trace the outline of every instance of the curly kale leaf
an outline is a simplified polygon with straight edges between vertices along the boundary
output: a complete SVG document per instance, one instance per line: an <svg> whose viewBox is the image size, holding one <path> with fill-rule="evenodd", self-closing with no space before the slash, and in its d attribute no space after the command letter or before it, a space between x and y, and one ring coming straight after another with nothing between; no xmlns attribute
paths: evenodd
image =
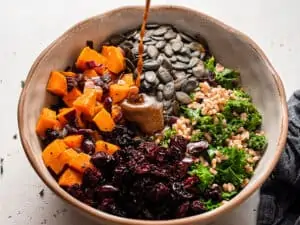
<svg viewBox="0 0 300 225"><path fill-rule="evenodd" d="M238 192L237 191L233 191L231 192L222 192L222 194L221 195L223 200L229 200L235 196Z"/></svg>
<svg viewBox="0 0 300 225"><path fill-rule="evenodd" d="M267 144L267 140L266 136L262 135L257 135L254 133L250 133L250 137L248 141L248 147L253 149L256 150L264 150L266 148Z"/></svg>
<svg viewBox="0 0 300 225"><path fill-rule="evenodd" d="M216 178L217 182L222 183L231 183L235 185L236 187L240 186L243 181L247 176L247 174L244 168L247 162L246 159L246 154L244 150L242 150L235 148L229 147L225 147L223 148L219 148L219 151L224 155L228 157L228 159L224 161L217 165L217 176Z"/></svg>
<svg viewBox="0 0 300 225"><path fill-rule="evenodd" d="M176 134L176 130L169 128L168 128L164 131L163 136L163 138L161 142L160 141L160 145L164 147L168 147L170 142L171 137L175 136Z"/></svg>
<svg viewBox="0 0 300 225"><path fill-rule="evenodd" d="M195 121L199 120L199 119L201 115L201 110L199 109L193 109L185 107L181 107L182 112L184 115L186 117L193 121Z"/></svg>
<svg viewBox="0 0 300 225"><path fill-rule="evenodd" d="M231 124L239 125L244 126L247 130L252 131L256 130L257 128L261 126L262 122L262 117L255 107L252 102L249 101L249 99L238 99L236 100L229 100L226 104L224 108L223 114L224 114L228 123ZM234 115L234 112L238 114L245 113L247 114L247 119L243 122L238 115L238 117Z"/></svg>
<svg viewBox="0 0 300 225"><path fill-rule="evenodd" d="M235 96L239 99L245 99L249 101L251 101L251 96L243 90L241 89L237 89L233 90L234 97Z"/></svg>
<svg viewBox="0 0 300 225"><path fill-rule="evenodd" d="M223 87L227 89L232 89L237 87L239 82L240 75L239 72L236 71L231 69L225 68L221 71L217 71L215 66L216 64L215 59L213 56L205 61L205 65L206 69L207 69L215 75L215 81Z"/></svg>
<svg viewBox="0 0 300 225"><path fill-rule="evenodd" d="M219 72L215 71L215 81L223 87L227 89L232 89L237 87L239 83L239 79L240 75L237 71L226 68L223 71Z"/></svg>
<svg viewBox="0 0 300 225"><path fill-rule="evenodd" d="M203 191L209 187L209 186L213 184L215 177L211 172L210 172L208 167L206 167L200 163L198 163L191 166L191 170L188 173L193 176L197 176L198 177L200 181L198 185L199 189L202 191Z"/></svg>
<svg viewBox="0 0 300 225"><path fill-rule="evenodd" d="M221 203L219 202L215 202L210 199L208 200L203 202L205 206L205 208L209 211L210 211L217 208L221 206Z"/></svg>

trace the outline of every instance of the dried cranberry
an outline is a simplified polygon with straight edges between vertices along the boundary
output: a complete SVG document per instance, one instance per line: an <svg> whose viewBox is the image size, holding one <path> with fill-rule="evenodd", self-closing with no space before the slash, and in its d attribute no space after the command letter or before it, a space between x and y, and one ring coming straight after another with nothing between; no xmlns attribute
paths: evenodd
<svg viewBox="0 0 300 225"><path fill-rule="evenodd" d="M207 189L204 193L204 197L207 199L210 199L214 201L218 201L218 202L222 200L222 191L221 187L217 186L215 186L215 187Z"/></svg>
<svg viewBox="0 0 300 225"><path fill-rule="evenodd" d="M77 133L85 136L86 138L90 138L91 136L94 132L92 129L78 129L78 132Z"/></svg>
<svg viewBox="0 0 300 225"><path fill-rule="evenodd" d="M200 156L202 152L208 149L208 145L209 146L207 141L198 141L200 142L189 143L187 146L187 153L188 153L193 156L198 157Z"/></svg>
<svg viewBox="0 0 300 225"><path fill-rule="evenodd" d="M55 140L56 139L60 137L60 135L58 131L54 130L49 128L50 129L46 129L45 134L45 140L46 144L48 144Z"/></svg>
<svg viewBox="0 0 300 225"><path fill-rule="evenodd" d="M68 134L78 134L78 129L77 128L70 125L71 124L66 124L65 127L66 131L67 129Z"/></svg>
<svg viewBox="0 0 300 225"><path fill-rule="evenodd" d="M194 186L195 184L199 183L199 178L195 176L191 176L191 177L186 178L183 183L185 189L187 189Z"/></svg>
<svg viewBox="0 0 300 225"><path fill-rule="evenodd" d="M191 210L195 213L202 213L206 211L206 207L205 207L204 203L200 202L202 201L196 200L192 202L191 205Z"/></svg>
<svg viewBox="0 0 300 225"><path fill-rule="evenodd" d="M98 187L97 186L96 191L98 196L103 196L117 193L119 190L119 189L111 185L103 185Z"/></svg>
<svg viewBox="0 0 300 225"><path fill-rule="evenodd" d="M136 145L135 134L135 132L134 132L127 127L123 125L117 125L112 132L109 133L107 132L102 133L103 137L108 141L121 147L126 147Z"/></svg>
<svg viewBox="0 0 300 225"><path fill-rule="evenodd" d="M155 184L155 185L152 189L152 190L149 194L150 200L156 202L163 200L170 196L170 189L164 184L160 182L160 183Z"/></svg>
<svg viewBox="0 0 300 225"><path fill-rule="evenodd" d="M177 195L177 196L183 199L189 199L193 198L193 195L185 190L184 191L184 187L183 184L178 182L174 182L172 185L173 192L174 191Z"/></svg>
<svg viewBox="0 0 300 225"><path fill-rule="evenodd" d="M66 191L69 193L74 197L82 201L83 201L85 197L84 194L83 190L82 190L80 185L76 184L74 185L70 186L72 187L68 187L67 186Z"/></svg>
<svg viewBox="0 0 300 225"><path fill-rule="evenodd" d="M103 178L101 172L95 169L87 168L84 172L82 182L83 182L83 186L88 187L93 187L97 186L102 179Z"/></svg>
<svg viewBox="0 0 300 225"><path fill-rule="evenodd" d="M76 118L76 112L77 111L73 110L69 112L64 115L64 117L68 122L72 124L72 122L73 124Z"/></svg>
<svg viewBox="0 0 300 225"><path fill-rule="evenodd" d="M112 98L108 96L108 97L105 98L103 104L104 104L104 108L109 112L111 112L112 108L112 102L113 104L112 99Z"/></svg>
<svg viewBox="0 0 300 225"><path fill-rule="evenodd" d="M129 180L130 180L131 176L131 174L127 167L128 166L120 165L114 168L113 176L112 180L114 184L121 185L126 185Z"/></svg>
<svg viewBox="0 0 300 225"><path fill-rule="evenodd" d="M96 152L91 158L91 162L98 168L100 169L112 163L114 160L113 156L106 154L108 153L102 152Z"/></svg>
<svg viewBox="0 0 300 225"><path fill-rule="evenodd" d="M150 170L151 169L149 164L141 164L143 165L139 165L135 166L135 173L138 174L145 174L149 172Z"/></svg>
<svg viewBox="0 0 300 225"><path fill-rule="evenodd" d="M176 213L176 218L181 218L187 216L188 210L189 212L190 204L189 202L186 202L182 204L178 207L178 209Z"/></svg>
<svg viewBox="0 0 300 225"><path fill-rule="evenodd" d="M171 138L170 143L170 147L173 147L178 149L183 152L187 151L186 150L187 145L189 142L188 140L181 136L177 136L179 135L176 136Z"/></svg>
<svg viewBox="0 0 300 225"><path fill-rule="evenodd" d="M142 211L143 215L141 218L149 219L150 220L154 219L154 215L148 210L150 209L145 208L147 209L143 209Z"/></svg>
<svg viewBox="0 0 300 225"><path fill-rule="evenodd" d="M94 61L88 61L87 60L86 65L88 68L88 69L92 69L96 67L97 67L97 63Z"/></svg>
<svg viewBox="0 0 300 225"><path fill-rule="evenodd" d="M91 140L86 138L82 141L81 148L85 153L92 155L90 154L93 154L95 151L95 143Z"/></svg>
<svg viewBox="0 0 300 225"><path fill-rule="evenodd" d="M93 77L92 80L95 85L101 87L103 87L104 83L102 79L99 77Z"/></svg>
<svg viewBox="0 0 300 225"><path fill-rule="evenodd" d="M50 108L52 110L56 111L57 115L58 114L60 109L66 107L66 106L62 99L60 98L59 98L57 103L51 105Z"/></svg>
<svg viewBox="0 0 300 225"><path fill-rule="evenodd" d="M157 151L159 150L159 146L153 142L146 142L142 143L139 147L140 149L145 151L146 153L146 157L150 159L154 160L156 159Z"/></svg>
<svg viewBox="0 0 300 225"><path fill-rule="evenodd" d="M66 78L67 84L67 88L68 92L72 90L74 88L78 86L78 83L75 77L73 77L67 76Z"/></svg>
<svg viewBox="0 0 300 225"><path fill-rule="evenodd" d="M170 176L170 175L166 169L163 169L154 167L153 169L152 167L151 174L157 177L164 178L166 178Z"/></svg>
<svg viewBox="0 0 300 225"><path fill-rule="evenodd" d="M175 178L180 178L178 179L184 178L187 174L189 166L190 165L181 161L175 164L175 168L173 169L175 169L174 173L176 173L173 175L177 177Z"/></svg>

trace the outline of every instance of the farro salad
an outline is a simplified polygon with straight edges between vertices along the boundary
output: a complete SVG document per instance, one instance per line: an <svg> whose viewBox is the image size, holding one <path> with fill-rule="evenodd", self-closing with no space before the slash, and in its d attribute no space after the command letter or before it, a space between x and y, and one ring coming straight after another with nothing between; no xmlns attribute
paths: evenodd
<svg viewBox="0 0 300 225"><path fill-rule="evenodd" d="M74 65L64 70L55 70L51 72L46 90L57 97L57 103L43 108L35 129L45 147L42 156L44 162L60 186L77 199L95 208L118 216L139 219L159 220L185 217L200 214L214 209L224 204L236 195L247 185L267 145L266 137L261 129L262 117L249 96L242 88L239 72L223 66L209 53L205 44L197 37L190 36L169 25L148 24L144 40L143 69L142 76L136 72L139 29L112 36L96 50L90 40L80 53Z"/></svg>

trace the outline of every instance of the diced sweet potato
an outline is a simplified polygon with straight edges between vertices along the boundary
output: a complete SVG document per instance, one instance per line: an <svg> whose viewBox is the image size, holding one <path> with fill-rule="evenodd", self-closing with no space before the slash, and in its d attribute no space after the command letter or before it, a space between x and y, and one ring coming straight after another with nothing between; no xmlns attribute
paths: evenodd
<svg viewBox="0 0 300 225"><path fill-rule="evenodd" d="M60 155L61 153L65 151L67 146L65 144L62 139L56 139L47 146L42 153L42 158L46 166L51 168L52 170L52 166Z"/></svg>
<svg viewBox="0 0 300 225"><path fill-rule="evenodd" d="M100 140L96 142L96 151L102 151L106 153L111 155L115 153L116 151L120 149L120 147L116 145L106 142L102 140Z"/></svg>
<svg viewBox="0 0 300 225"><path fill-rule="evenodd" d="M58 120L56 120L56 112L47 108L43 108L39 118L36 126L36 130L37 134L41 137L44 137L46 129L58 129L60 128L60 124Z"/></svg>
<svg viewBox="0 0 300 225"><path fill-rule="evenodd" d="M59 72L55 71L51 72L49 80L47 86L47 90L53 94L55 95L62 96L66 95L67 93L67 81L65 76Z"/></svg>
<svg viewBox="0 0 300 225"><path fill-rule="evenodd" d="M103 108L102 108L100 112L93 118L93 120L101 131L103 131L108 132L113 130L115 126L115 123L110 114Z"/></svg>
<svg viewBox="0 0 300 225"><path fill-rule="evenodd" d="M96 90L93 89L83 94L76 99L73 103L73 105L76 109L77 110L88 116L93 116L96 104L96 100L97 94Z"/></svg>
<svg viewBox="0 0 300 225"><path fill-rule="evenodd" d="M129 87L128 85L112 84L109 89L109 94L113 101L113 103L117 103L123 101L128 95L129 91Z"/></svg>
<svg viewBox="0 0 300 225"><path fill-rule="evenodd" d="M63 139L66 145L70 148L80 148L81 146L82 141L83 139L83 135L72 135L68 136Z"/></svg>
<svg viewBox="0 0 300 225"><path fill-rule="evenodd" d="M77 126L81 128L85 128L86 125L83 119L82 118L83 115L82 112L76 110L76 122Z"/></svg>
<svg viewBox="0 0 300 225"><path fill-rule="evenodd" d="M127 74L124 74L121 79L122 80L129 86L131 86L135 85L135 82L133 78L133 74L131 73Z"/></svg>
<svg viewBox="0 0 300 225"><path fill-rule="evenodd" d="M75 77L78 75L76 73L72 72L68 72L70 71L66 72L61 72L64 76L69 77Z"/></svg>
<svg viewBox="0 0 300 225"><path fill-rule="evenodd" d="M53 159L51 163L51 167L52 171L56 173L56 174L60 174L61 172L65 167L73 158L77 157L78 153L72 149L71 148L62 152L57 158Z"/></svg>
<svg viewBox="0 0 300 225"><path fill-rule="evenodd" d="M66 125L68 123L68 119L74 117L75 119L75 115L76 113L75 108L71 107L72 108L64 108L60 110L58 115L57 116L58 121L59 121L62 126Z"/></svg>
<svg viewBox="0 0 300 225"><path fill-rule="evenodd" d="M87 66L87 62L93 61L97 64L99 65L101 64L106 65L107 61L106 57L105 57L96 51L92 49L88 48L90 47L85 47L81 52L76 62L76 67L82 70L90 69Z"/></svg>
<svg viewBox="0 0 300 225"><path fill-rule="evenodd" d="M98 76L97 72L93 69L87 69L89 70L85 70L83 74L84 74L85 77L90 78Z"/></svg>
<svg viewBox="0 0 300 225"><path fill-rule="evenodd" d="M115 122L119 121L119 120L122 116L122 110L120 106L118 105L113 105L112 107L111 114L112 118Z"/></svg>
<svg viewBox="0 0 300 225"><path fill-rule="evenodd" d="M80 185L82 182L82 174L69 168L69 169L66 170L59 179L59 185L62 186L69 187L73 185L78 184Z"/></svg>
<svg viewBox="0 0 300 225"><path fill-rule="evenodd" d="M126 65L125 63L125 59L121 51L120 52L120 48L113 46L104 46L103 45L101 54L108 59L106 64L109 70L114 73L117 74L118 74L124 70Z"/></svg>
<svg viewBox="0 0 300 225"><path fill-rule="evenodd" d="M100 65L102 66L98 66L94 68L94 69L99 76L100 74L100 76L104 74L109 72L109 71L105 65Z"/></svg>
<svg viewBox="0 0 300 225"><path fill-rule="evenodd" d="M95 111L95 116L99 111L100 113L100 110L104 107L102 103L97 102L96 104Z"/></svg>
<svg viewBox="0 0 300 225"><path fill-rule="evenodd" d="M134 85L135 86L131 86L129 89L128 97L137 95L139 92L139 88L138 87Z"/></svg>
<svg viewBox="0 0 300 225"><path fill-rule="evenodd" d="M90 161L91 156L87 154L83 153L79 153L78 155L69 162L69 166L75 170L82 173L86 170L85 169L92 167L92 165Z"/></svg>
<svg viewBox="0 0 300 225"><path fill-rule="evenodd" d="M73 102L80 96L82 95L82 94L79 89L75 88L74 87L71 91L66 94L63 98L63 100L68 107L72 107L73 106Z"/></svg>
<svg viewBox="0 0 300 225"><path fill-rule="evenodd" d="M96 90L96 99L97 101L101 101L102 99L103 91L104 90L100 87L93 84L95 83L91 84L87 82L86 83L86 84L84 88L84 94L92 90Z"/></svg>

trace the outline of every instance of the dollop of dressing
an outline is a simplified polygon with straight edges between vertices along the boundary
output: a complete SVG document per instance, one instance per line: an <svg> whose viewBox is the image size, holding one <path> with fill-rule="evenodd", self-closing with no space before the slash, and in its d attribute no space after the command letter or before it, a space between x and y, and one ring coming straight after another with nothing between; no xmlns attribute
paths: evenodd
<svg viewBox="0 0 300 225"><path fill-rule="evenodd" d="M128 121L134 122L138 125L142 132L151 135L158 131L162 130L164 128L163 105L162 103L157 101L155 97L149 96L145 94L139 94L139 101L132 101L130 98L123 101L121 105L124 116Z"/></svg>

